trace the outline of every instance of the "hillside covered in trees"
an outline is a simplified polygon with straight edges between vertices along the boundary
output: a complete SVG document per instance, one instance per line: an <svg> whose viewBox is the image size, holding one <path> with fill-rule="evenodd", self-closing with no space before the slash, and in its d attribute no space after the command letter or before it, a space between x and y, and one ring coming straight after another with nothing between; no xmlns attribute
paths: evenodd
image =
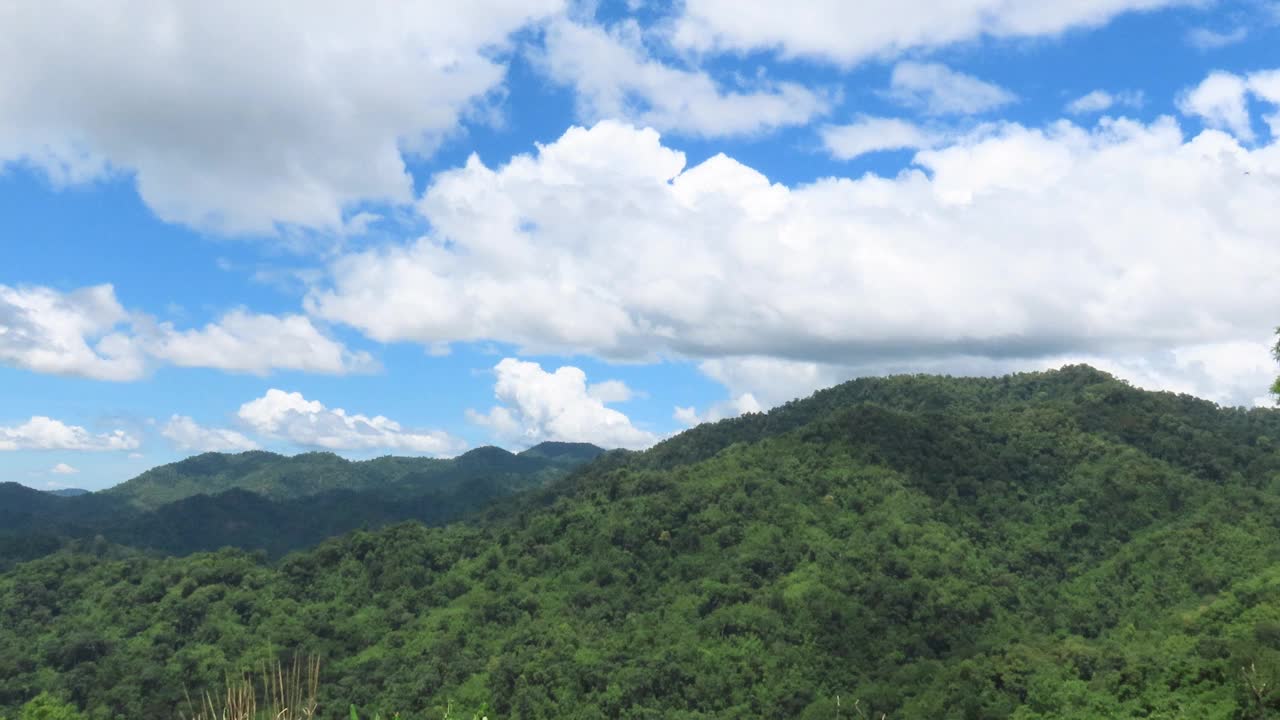
<svg viewBox="0 0 1280 720"><path fill-rule="evenodd" d="M541 486L605 451L590 444L547 442L517 454L495 447L478 448L453 459L390 456L355 463L330 453L309 453L290 457L259 451L236 454L208 453L149 470L138 477L102 492L63 497L10 483L0 484L0 568L48 553L70 539L96 539L179 554L230 547L265 551L274 557L346 532L407 520L439 525L507 494Z"/></svg>
<svg viewBox="0 0 1280 720"><path fill-rule="evenodd" d="M1141 391L1089 367L984 380L918 376L856 380L763 414L700 426L642 453L608 453L544 486L498 499L446 528L410 523L348 534L278 560L236 550L167 558L108 542L75 544L0 574L0 716L47 690L96 718L173 718L184 697L275 658L307 653L322 657L321 714L338 718L353 703L362 711L437 718L446 706L488 706L490 718L826 718L886 715L890 718L1260 718L1280 708L1280 508L1280 411L1224 408L1186 396ZM284 479L257 489L297 487Z"/></svg>

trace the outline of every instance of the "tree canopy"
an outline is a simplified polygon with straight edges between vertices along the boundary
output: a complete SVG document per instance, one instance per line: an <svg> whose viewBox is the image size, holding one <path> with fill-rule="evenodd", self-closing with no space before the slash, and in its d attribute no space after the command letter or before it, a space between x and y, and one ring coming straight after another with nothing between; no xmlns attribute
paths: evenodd
<svg viewBox="0 0 1280 720"><path fill-rule="evenodd" d="M981 380L920 376L857 380L762 414L701 426L641 453L607 453L550 484L499 499L445 528L409 523L343 535L277 561L235 549L171 558L112 544L82 541L0 574L0 714L12 717L42 691L63 698L91 719L172 717L185 692L218 685L225 676L298 653L324 657L320 713L438 717L448 705L488 708L490 718L830 718L852 707L893 718L1257 718L1280 710L1280 608L1280 410L1227 408L1187 396L1141 391L1091 368L1079 367Z"/></svg>

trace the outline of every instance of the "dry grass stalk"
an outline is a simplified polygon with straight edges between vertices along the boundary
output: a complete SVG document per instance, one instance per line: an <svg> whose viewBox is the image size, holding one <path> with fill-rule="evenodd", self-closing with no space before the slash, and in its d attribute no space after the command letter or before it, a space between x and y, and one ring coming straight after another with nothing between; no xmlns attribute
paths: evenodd
<svg viewBox="0 0 1280 720"><path fill-rule="evenodd" d="M198 708L194 708L188 695L188 706L191 710L191 716L180 714L181 720L310 720L316 716L320 668L320 658L312 656L304 659L295 657L288 667L277 661L274 666L264 666L261 671L261 697L265 707L258 709L259 692L250 675L227 677L225 692L218 701L206 691Z"/></svg>

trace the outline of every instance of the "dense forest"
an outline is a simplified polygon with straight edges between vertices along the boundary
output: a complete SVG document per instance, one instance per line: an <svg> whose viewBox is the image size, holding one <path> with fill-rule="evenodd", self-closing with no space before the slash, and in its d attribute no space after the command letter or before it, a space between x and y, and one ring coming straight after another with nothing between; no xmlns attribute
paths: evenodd
<svg viewBox="0 0 1280 720"><path fill-rule="evenodd" d="M340 535L284 557L237 548L177 557L129 541L155 503L194 502L186 518L215 513L200 477L230 477L216 470L169 483L182 464L158 472L153 482L188 497L123 488L108 497L140 509L129 532L63 541L0 574L0 715L18 718L24 703L67 703L89 719L175 717L186 695L218 687L227 675L298 654L322 657L321 716L401 712L404 717L440 717L446 707L487 707L489 718L899 718L1280 718L1280 512L1280 411L1227 408L1186 396L1141 391L1093 368L1076 367L983 380L917 376L855 380L771 411L697 427L642 453L611 452L510 493L495 493L441 528L410 522ZM305 518L307 502L331 492L325 461L253 487L215 485L229 501L219 523L233 522L244 495L287 504ZM35 525L56 505L83 499L44 497L24 516ZM197 466L258 463L253 455L192 459Z"/></svg>
<svg viewBox="0 0 1280 720"><path fill-rule="evenodd" d="M154 469L103 492L65 496L36 491L14 483L0 483L0 569L52 552L74 539L110 542L180 554L231 547L263 551L274 557L352 530L373 528L408 519L438 525L478 509L499 497L544 485L604 452L590 444L547 442L517 454L495 447L483 447L448 460L413 457L385 457L354 463L331 453L310 453L289 457L258 451L234 455L208 453Z"/></svg>

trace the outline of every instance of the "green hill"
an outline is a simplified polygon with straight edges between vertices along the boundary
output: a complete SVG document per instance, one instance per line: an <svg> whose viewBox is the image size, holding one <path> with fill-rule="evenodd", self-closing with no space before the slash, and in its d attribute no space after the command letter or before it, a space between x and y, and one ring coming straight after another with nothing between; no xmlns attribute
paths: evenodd
<svg viewBox="0 0 1280 720"><path fill-rule="evenodd" d="M527 486L537 474L552 475L559 468L589 460L604 451L588 444L571 451L561 447L564 443L544 443L517 455L493 446L476 449L452 459L385 457L364 461L350 461L328 452L306 453L289 457L263 451L254 451L237 454L209 453L155 468L98 495L123 500L133 507L148 511L195 495L214 495L231 490L244 490L274 501L290 500L335 491L376 491L390 495L409 496L444 489L478 478L498 479L503 476L518 485Z"/></svg>
<svg viewBox="0 0 1280 720"><path fill-rule="evenodd" d="M494 447L479 448L452 459L385 457L355 463L330 453L308 453L290 457L261 451L234 454L207 453L148 471L107 491L62 498L11 483L0 485L0 569L54 550L66 539L102 537L110 542L180 554L231 546L276 556L355 529L375 527L409 519L436 525L477 510L498 497L543 485L604 451L594 446L545 443L518 454Z"/></svg>
<svg viewBox="0 0 1280 720"><path fill-rule="evenodd" d="M0 710L8 713L43 689L62 694L94 717L172 717L186 687L218 684L225 674L295 651L325 657L321 712L336 718L348 706L437 718L447 703L490 706L490 718L830 718L839 717L946 718L1256 718L1280 714L1280 599L1280 411L1223 408L1194 398L1140 391L1088 367L991 379L920 376L857 380L772 411L696 428L643 453L607 453L548 486L493 500L484 512L442 529L411 523L340 537L277 562L231 550L176 559L145 556L107 544L87 544L24 564L0 576Z"/></svg>

